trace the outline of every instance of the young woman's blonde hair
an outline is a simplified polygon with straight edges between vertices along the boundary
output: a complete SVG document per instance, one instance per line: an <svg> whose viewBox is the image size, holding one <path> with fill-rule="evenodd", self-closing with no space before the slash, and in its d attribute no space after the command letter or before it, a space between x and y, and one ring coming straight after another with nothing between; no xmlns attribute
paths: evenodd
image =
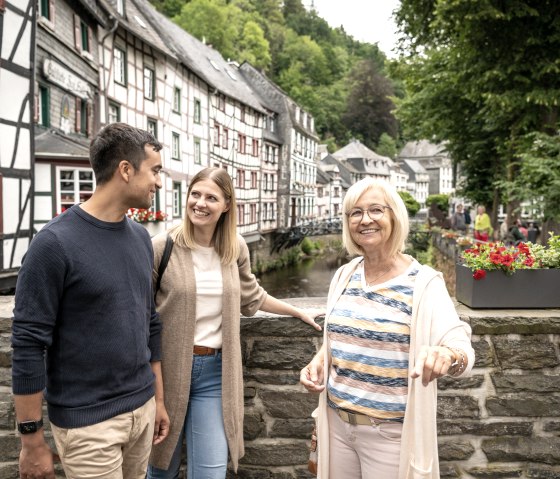
<svg viewBox="0 0 560 479"><path fill-rule="evenodd" d="M239 242L237 235L236 215L237 211L234 187L231 178L225 169L213 167L215 168L206 168L197 173L193 178L188 188L187 195L187 204L193 188L198 182L208 179L213 181L220 189L229 207L227 211L223 212L219 219L214 232L213 241L214 247L219 256L223 264L234 264L238 259L240 251ZM187 247L195 250L198 246L194 239L194 227L188 215L188 211L187 207L184 214L184 221L179 225L172 228L169 233L176 244Z"/></svg>
<svg viewBox="0 0 560 479"><path fill-rule="evenodd" d="M409 224L408 213L404 202L393 186L387 182L368 178L364 178L353 185L348 189L343 202L343 244L350 255L363 255L364 251L353 239L350 233L348 213L356 204L361 196L366 192L373 189L381 192L385 201L384 205L390 207L391 211L385 210L385 215L390 215L392 226L392 230L388 241L389 255L393 256L405 250L405 244L409 231Z"/></svg>

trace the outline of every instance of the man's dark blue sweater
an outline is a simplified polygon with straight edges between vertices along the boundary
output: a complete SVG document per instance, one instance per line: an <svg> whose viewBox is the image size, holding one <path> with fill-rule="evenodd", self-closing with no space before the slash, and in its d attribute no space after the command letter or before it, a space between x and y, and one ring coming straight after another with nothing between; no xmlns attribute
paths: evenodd
<svg viewBox="0 0 560 479"><path fill-rule="evenodd" d="M122 222L108 223L94 218L77 205L48 223L35 237L25 257L19 274L16 289L12 342L13 350L13 393L19 395L38 393L45 388L50 420L59 427L72 428L95 424L140 407L154 395L154 378L150 362L160 360L160 343L161 325L154 307L151 280L153 254L149 235L143 227L126 218Z"/></svg>

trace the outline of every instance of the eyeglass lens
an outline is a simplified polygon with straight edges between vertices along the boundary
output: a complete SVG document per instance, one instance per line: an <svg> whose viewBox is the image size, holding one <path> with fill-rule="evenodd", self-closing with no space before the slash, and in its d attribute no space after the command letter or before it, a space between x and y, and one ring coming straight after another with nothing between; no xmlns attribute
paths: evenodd
<svg viewBox="0 0 560 479"><path fill-rule="evenodd" d="M364 210L360 208L355 208L350 210L349 217L354 221L360 221L363 217L364 212L366 212L371 220L378 220L382 218L384 214L384 208L380 205L372 205L368 207L368 208Z"/></svg>

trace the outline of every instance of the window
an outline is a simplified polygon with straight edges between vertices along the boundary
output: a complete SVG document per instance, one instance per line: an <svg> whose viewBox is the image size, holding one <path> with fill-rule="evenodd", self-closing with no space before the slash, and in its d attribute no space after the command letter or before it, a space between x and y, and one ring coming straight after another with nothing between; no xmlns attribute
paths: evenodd
<svg viewBox="0 0 560 479"><path fill-rule="evenodd" d="M252 189L256 189L257 187L257 172L251 172L251 187Z"/></svg>
<svg viewBox="0 0 560 479"><path fill-rule="evenodd" d="M152 68L144 67L144 96L145 98L153 101L155 98L155 72Z"/></svg>
<svg viewBox="0 0 560 479"><path fill-rule="evenodd" d="M256 222L257 212L257 205L255 204L251 204L250 207L250 223L254 223Z"/></svg>
<svg viewBox="0 0 560 479"><path fill-rule="evenodd" d="M90 130L90 115L91 107L89 103L80 98L76 98L76 107L75 130L76 132L88 136L90 135L89 128Z"/></svg>
<svg viewBox="0 0 560 479"><path fill-rule="evenodd" d="M273 220L275 219L275 205L274 203L270 203L270 219Z"/></svg>
<svg viewBox="0 0 560 479"><path fill-rule="evenodd" d="M181 217L182 207L181 202L182 204L182 187L181 182L173 182L173 187L172 210L172 214L175 219Z"/></svg>
<svg viewBox="0 0 560 479"><path fill-rule="evenodd" d="M340 196L339 189L340 188L336 187L334 189L334 197L338 198Z"/></svg>
<svg viewBox="0 0 560 479"><path fill-rule="evenodd" d="M244 170L240 169L238 169L237 172L237 187L240 189L244 189L245 187L245 174Z"/></svg>
<svg viewBox="0 0 560 479"><path fill-rule="evenodd" d="M118 11L119 15L124 16L125 7L124 2L124 0L117 0L116 5L117 13Z"/></svg>
<svg viewBox="0 0 560 479"><path fill-rule="evenodd" d="M269 128L271 132L275 132L276 128L276 120L275 116L271 116L273 117L270 117L270 123L269 121L270 126Z"/></svg>
<svg viewBox="0 0 560 479"><path fill-rule="evenodd" d="M108 123L112 123L119 122L121 118L120 111L120 105L110 102L108 108Z"/></svg>
<svg viewBox="0 0 560 479"><path fill-rule="evenodd" d="M318 198L322 198L324 193L323 192L323 187L318 187L317 190L317 196Z"/></svg>
<svg viewBox="0 0 560 479"><path fill-rule="evenodd" d="M173 132L172 135L172 146L171 157L174 159L180 160L180 135L177 133Z"/></svg>
<svg viewBox="0 0 560 479"><path fill-rule="evenodd" d="M127 81L126 68L126 55L125 51L115 46L114 51L114 81L119 84L126 85Z"/></svg>
<svg viewBox="0 0 560 479"><path fill-rule="evenodd" d="M267 191L268 189L268 182L269 177L268 173L264 173L263 178L263 191Z"/></svg>
<svg viewBox="0 0 560 479"><path fill-rule="evenodd" d="M177 87L174 88L173 101L173 111L177 113L180 113L181 109L181 89Z"/></svg>
<svg viewBox="0 0 560 479"><path fill-rule="evenodd" d="M263 203L262 206L262 217L264 221L268 220L268 203Z"/></svg>
<svg viewBox="0 0 560 479"><path fill-rule="evenodd" d="M39 15L54 24L54 8L55 10L54 0L39 0Z"/></svg>
<svg viewBox="0 0 560 479"><path fill-rule="evenodd" d="M269 145L268 144L265 148L265 162L270 162L270 151L271 149Z"/></svg>
<svg viewBox="0 0 560 479"><path fill-rule="evenodd" d="M222 148L227 149L228 149L229 139L229 132L227 128L223 128L222 135Z"/></svg>
<svg viewBox="0 0 560 479"><path fill-rule="evenodd" d="M218 122L214 122L214 145L219 146L220 144L220 126Z"/></svg>
<svg viewBox="0 0 560 479"><path fill-rule="evenodd" d="M199 99L195 99L194 102L194 122L198 124L201 123L201 103Z"/></svg>
<svg viewBox="0 0 560 479"><path fill-rule="evenodd" d="M245 217L244 210L244 205L239 205L237 206L238 214L238 225L243 225L244 223L244 215Z"/></svg>
<svg viewBox="0 0 560 479"><path fill-rule="evenodd" d="M241 153L246 153L246 136L241 134L239 134L238 137L238 152Z"/></svg>
<svg viewBox="0 0 560 479"><path fill-rule="evenodd" d="M218 109L221 111L225 111L225 96L222 94L218 94Z"/></svg>
<svg viewBox="0 0 560 479"><path fill-rule="evenodd" d="M81 203L89 199L92 195L95 188L95 180L93 170L89 168L57 168L57 194L56 201L57 213L60 214L75 204Z"/></svg>
<svg viewBox="0 0 560 479"><path fill-rule="evenodd" d="M271 191L275 191L275 175L271 174L270 178L271 182L270 180L271 185L270 188Z"/></svg>
<svg viewBox="0 0 560 479"><path fill-rule="evenodd" d="M201 140L198 138L194 138L194 160L195 164L200 164L202 163L201 158Z"/></svg>
<svg viewBox="0 0 560 479"><path fill-rule="evenodd" d="M147 121L147 131L150 133L157 139L158 135L157 134L157 120L155 119L148 118Z"/></svg>
<svg viewBox="0 0 560 479"><path fill-rule="evenodd" d="M50 126L50 117L49 113L50 107L50 93L48 87L43 85L39 85L39 93L37 101L37 110L36 117L39 124L46 127Z"/></svg>
<svg viewBox="0 0 560 479"><path fill-rule="evenodd" d="M259 152L259 144L258 139L253 139L252 142L252 155L254 156L258 156Z"/></svg>
<svg viewBox="0 0 560 479"><path fill-rule="evenodd" d="M78 15L74 15L74 33L75 47L77 51L84 52L91 52L93 47L93 39L92 30L88 26Z"/></svg>
<svg viewBox="0 0 560 479"><path fill-rule="evenodd" d="M246 110L245 106L241 106L240 111L240 118L242 122L245 122L246 116Z"/></svg>

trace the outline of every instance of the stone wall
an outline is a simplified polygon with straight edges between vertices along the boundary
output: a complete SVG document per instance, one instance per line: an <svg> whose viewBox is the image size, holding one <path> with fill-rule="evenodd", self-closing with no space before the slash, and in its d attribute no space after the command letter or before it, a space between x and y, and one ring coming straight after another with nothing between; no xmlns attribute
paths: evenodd
<svg viewBox="0 0 560 479"><path fill-rule="evenodd" d="M444 478L492 478L560 479L560 310L473 310L458 304L457 309L462 319L471 324L477 360L471 377L458 380L447 378L440 380L438 408L441 471ZM309 416L316 405L317 396L307 393L298 384L299 371L308 361L320 345L321 336L298 320L259 313L256 317L242 319L243 352L245 360L246 452L237 475L230 473L229 478L290 479L311 477L306 470L308 439L312 426ZM0 305L0 479L17 477L17 461L19 442L16 436L14 414L10 394L10 355L9 338L11 298L1 297ZM306 307L324 306L324 299L301 299L293 302Z"/></svg>

